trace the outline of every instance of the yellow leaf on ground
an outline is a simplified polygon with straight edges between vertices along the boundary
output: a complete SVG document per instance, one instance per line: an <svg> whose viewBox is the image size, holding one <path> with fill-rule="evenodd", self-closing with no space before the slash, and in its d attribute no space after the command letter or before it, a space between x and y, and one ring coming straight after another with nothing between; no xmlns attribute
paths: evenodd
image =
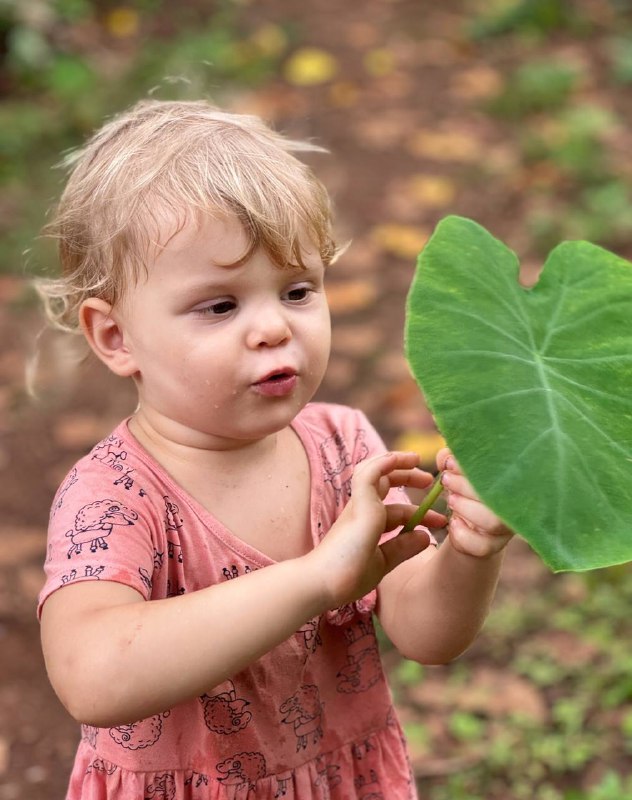
<svg viewBox="0 0 632 800"><path fill-rule="evenodd" d="M140 17L137 11L128 7L121 6L113 9L109 12L105 18L105 27L111 35L117 38L128 38L137 34L140 26Z"/></svg>
<svg viewBox="0 0 632 800"><path fill-rule="evenodd" d="M409 180L407 185L408 193L413 200L418 204L424 207L440 208L449 205L454 199L456 192L456 188L453 182L449 178L441 176L423 175L415 175Z"/></svg>
<svg viewBox="0 0 632 800"><path fill-rule="evenodd" d="M418 453L423 466L435 466L435 458L440 449L446 446L445 440L437 431L421 431L419 432L406 432L400 435L395 442L394 449L406 451L412 451Z"/></svg>
<svg viewBox="0 0 632 800"><path fill-rule="evenodd" d="M349 281L329 283L326 289L327 298L332 313L348 313L364 309L372 305L375 301L377 297L377 288L373 283L366 280L351 280Z"/></svg>
<svg viewBox="0 0 632 800"><path fill-rule="evenodd" d="M384 250L405 259L416 258L425 245L429 237L429 232L422 228L396 223L386 223L375 227L372 231L372 239Z"/></svg>
<svg viewBox="0 0 632 800"><path fill-rule="evenodd" d="M316 85L328 82L338 73L338 63L334 56L323 49L307 47L298 50L290 57L285 66L284 73L286 80L290 83L297 86L305 86Z"/></svg>
<svg viewBox="0 0 632 800"><path fill-rule="evenodd" d="M382 77L391 74L395 68L395 60L392 52L386 48L377 48L366 53L363 59L363 63L366 70L372 77Z"/></svg>
<svg viewBox="0 0 632 800"><path fill-rule="evenodd" d="M450 92L455 98L466 100L485 100L497 95L503 85L503 78L498 71L486 65L480 65L459 73L451 80Z"/></svg>
<svg viewBox="0 0 632 800"><path fill-rule="evenodd" d="M444 131L421 131L415 134L408 142L408 150L414 155L438 161L473 162L481 158L484 153L484 144L470 133L459 130L446 130Z"/></svg>
<svg viewBox="0 0 632 800"><path fill-rule="evenodd" d="M250 38L251 40L262 54L273 57L277 57L284 52L288 45L288 41L286 33L280 26L270 23L262 25Z"/></svg>

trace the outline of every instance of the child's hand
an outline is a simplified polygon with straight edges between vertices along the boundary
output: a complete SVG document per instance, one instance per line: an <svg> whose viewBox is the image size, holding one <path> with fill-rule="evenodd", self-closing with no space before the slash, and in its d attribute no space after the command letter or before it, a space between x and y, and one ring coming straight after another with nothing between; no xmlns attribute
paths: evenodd
<svg viewBox="0 0 632 800"><path fill-rule="evenodd" d="M374 588L386 574L403 561L424 550L430 542L428 533L422 529L399 535L380 546L379 542L381 535L406 523L416 510L416 506L404 503L384 505L383 501L391 487L425 488L433 481L430 474L416 468L420 458L414 453L391 452L369 459L357 465L352 481L352 493L348 504L321 543L311 554L324 581L328 607L334 608L359 598ZM423 520L430 525L445 522L445 517L430 511Z"/></svg>
<svg viewBox="0 0 632 800"><path fill-rule="evenodd" d="M461 472L457 462L449 449L444 448L437 455L437 467L443 472L442 483L446 490L446 502L452 513L448 527L450 543L459 552L478 557L487 557L499 552L504 548L513 536L513 532L489 509L481 501L471 485Z"/></svg>

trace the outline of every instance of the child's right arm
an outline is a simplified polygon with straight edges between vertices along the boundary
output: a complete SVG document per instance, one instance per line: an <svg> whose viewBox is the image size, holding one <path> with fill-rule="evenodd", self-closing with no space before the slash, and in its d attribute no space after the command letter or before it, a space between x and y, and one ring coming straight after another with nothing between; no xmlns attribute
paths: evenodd
<svg viewBox="0 0 632 800"><path fill-rule="evenodd" d="M133 588L109 581L90 581L62 587L48 598L42 612L42 642L50 680L65 706L78 721L102 727L129 723L166 710L183 701L201 695L232 676L292 635L307 621L327 610L358 599L375 587L388 571L428 546L428 535L420 532L379 545L381 534L407 522L416 508L410 505L384 505L383 500L392 486L425 487L432 478L415 468L419 458L412 453L388 453L365 461L355 470L351 500L320 545L305 556L281 562L193 593L147 602Z"/></svg>

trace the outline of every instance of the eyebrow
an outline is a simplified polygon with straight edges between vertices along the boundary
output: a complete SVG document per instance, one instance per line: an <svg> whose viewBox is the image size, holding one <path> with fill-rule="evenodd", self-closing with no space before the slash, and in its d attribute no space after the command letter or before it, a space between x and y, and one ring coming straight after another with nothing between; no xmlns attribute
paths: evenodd
<svg viewBox="0 0 632 800"><path fill-rule="evenodd" d="M240 282L240 278L230 271L233 265L226 266L226 271L216 276L206 276L197 281L183 287L183 292L187 298L200 294L209 293L229 293L234 290L235 284ZM289 265L285 268L277 268L278 273L284 276L289 280L312 280L324 274L325 268L323 264L308 265L304 268L297 266ZM220 265L214 264L214 268L224 269Z"/></svg>

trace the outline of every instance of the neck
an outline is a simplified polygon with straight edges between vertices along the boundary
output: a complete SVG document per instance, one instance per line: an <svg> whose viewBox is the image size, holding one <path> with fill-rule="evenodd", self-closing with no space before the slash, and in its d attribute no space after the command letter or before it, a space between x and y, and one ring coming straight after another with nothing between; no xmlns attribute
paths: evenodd
<svg viewBox="0 0 632 800"><path fill-rule="evenodd" d="M140 408L130 420L129 429L142 446L160 463L166 466L176 464L187 465L193 469L221 465L224 471L232 466L242 468L245 464L254 463L273 454L277 447L277 442L283 431L272 433L260 439L248 440L235 440L193 430L171 420L155 420Z"/></svg>

